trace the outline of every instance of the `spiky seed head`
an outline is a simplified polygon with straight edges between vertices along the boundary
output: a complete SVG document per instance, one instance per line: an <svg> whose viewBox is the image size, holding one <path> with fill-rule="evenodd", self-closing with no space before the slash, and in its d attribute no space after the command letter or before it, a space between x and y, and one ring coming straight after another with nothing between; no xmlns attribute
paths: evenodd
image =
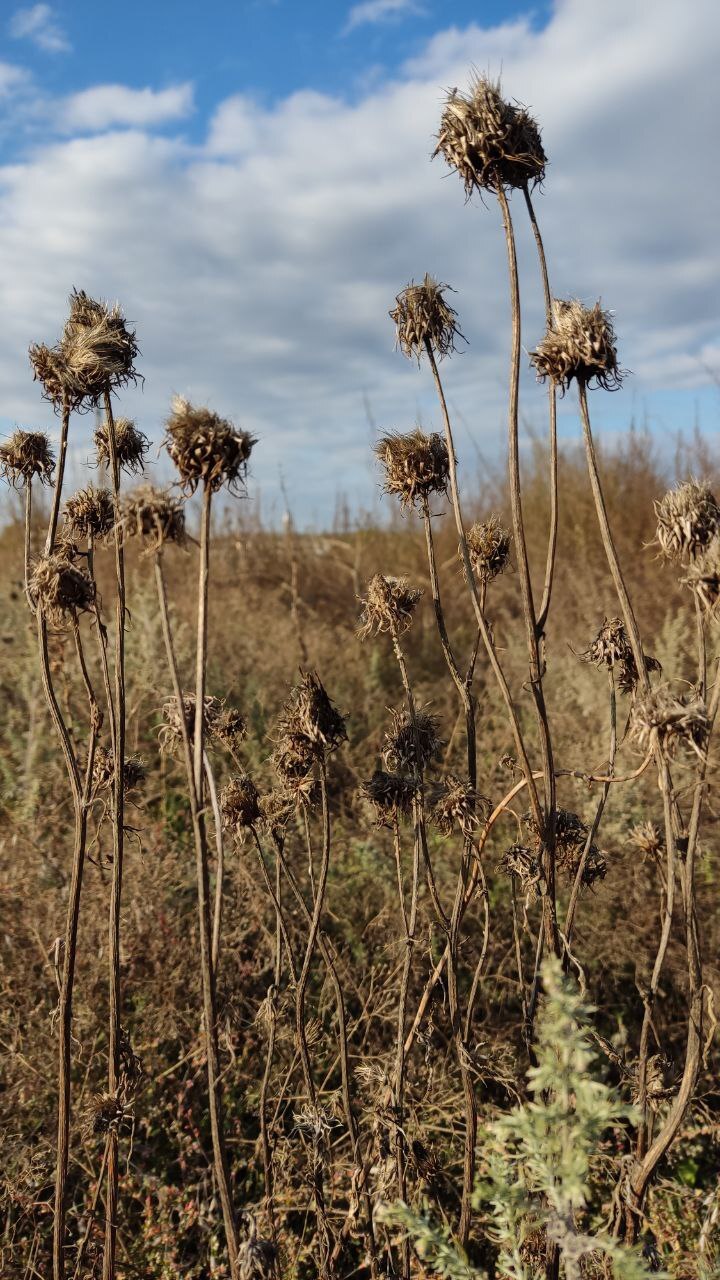
<svg viewBox="0 0 720 1280"><path fill-rule="evenodd" d="M431 819L442 835L449 836L457 828L466 839L470 839L479 827L481 817L489 812L489 802L478 794L472 786L453 775L449 775L438 787L434 788L430 795L431 809Z"/></svg>
<svg viewBox="0 0 720 1280"><path fill-rule="evenodd" d="M137 380L134 363L139 351L135 333L129 328L119 305L91 299L84 291L75 290L70 298L70 310L59 347L64 361L67 389L76 408L96 406L107 391L117 390Z"/></svg>
<svg viewBox="0 0 720 1280"><path fill-rule="evenodd" d="M542 880L542 873L537 850L533 851L517 842L507 849L499 864L499 868L509 875L516 876L519 880L528 900L539 896L539 886Z"/></svg>
<svg viewBox="0 0 720 1280"><path fill-rule="evenodd" d="M186 541L184 502L168 489L161 489L148 485L142 485L127 495L122 504L121 526L126 537L141 537L148 545L148 550L159 550L166 542L184 546Z"/></svg>
<svg viewBox="0 0 720 1280"><path fill-rule="evenodd" d="M708 737L709 723L706 705L693 689L677 695L667 683L653 690L644 698L636 700L631 711L629 726L629 737L646 753L651 747L655 730L662 747L670 757L674 756L678 745L691 750L701 757Z"/></svg>
<svg viewBox="0 0 720 1280"><path fill-rule="evenodd" d="M485 76L476 75L472 78L468 93L464 94L455 89L448 93L442 113L437 145L432 156L442 154L448 166L456 170L462 181L468 198L477 190L531 187L542 181L547 161L537 123L523 106L506 101L502 96L499 82L494 82Z"/></svg>
<svg viewBox="0 0 720 1280"><path fill-rule="evenodd" d="M670 490L654 504L657 521L656 540L663 554L669 559L693 558L701 554L720 532L720 509L714 496L706 484L691 479Z"/></svg>
<svg viewBox="0 0 720 1280"><path fill-rule="evenodd" d="M76 407L74 400L68 391L69 379L64 356L58 347L52 348L42 343L30 345L29 354L34 380L41 383L43 398L51 402L56 410L62 405L64 398L67 394L70 409Z"/></svg>
<svg viewBox="0 0 720 1280"><path fill-rule="evenodd" d="M214 742L230 752L234 751L247 735L247 723L239 709L227 705L223 702L221 708L214 716L209 725L209 730L211 738Z"/></svg>
<svg viewBox="0 0 720 1280"><path fill-rule="evenodd" d="M384 735L383 758L388 771L395 773L422 771L437 757L443 744L438 734L439 724L437 717L422 708L417 708L413 718L406 708L390 711L391 721L389 731Z"/></svg>
<svg viewBox="0 0 720 1280"><path fill-rule="evenodd" d="M103 1092L95 1095L86 1112L84 1128L87 1135L97 1136L106 1134L111 1131L117 1131L125 1116L125 1107L116 1093Z"/></svg>
<svg viewBox="0 0 720 1280"><path fill-rule="evenodd" d="M68 617L90 610L95 602L95 584L88 574L75 565L67 549L59 548L54 552L35 561L29 584L30 593L38 603L46 619L54 626L62 626Z"/></svg>
<svg viewBox="0 0 720 1280"><path fill-rule="evenodd" d="M115 506L112 493L106 489L97 488L91 485L79 491L66 500L64 511L64 520L67 531L73 537L86 537L103 538L113 531L115 523Z"/></svg>
<svg viewBox="0 0 720 1280"><path fill-rule="evenodd" d="M246 775L231 779L222 790L220 800L223 824L236 838L243 839L248 830L254 827L261 817L260 798L256 785L250 777Z"/></svg>
<svg viewBox="0 0 720 1280"><path fill-rule="evenodd" d="M597 385L607 390L615 390L622 384L623 372L618 365L615 333L610 313L604 310L599 302L589 308L579 301L554 299L552 304L553 314L552 324L530 358L539 380L549 379L564 392L574 379L584 386Z"/></svg>
<svg viewBox="0 0 720 1280"><path fill-rule="evenodd" d="M604 618L601 628L587 649L580 656L583 660L596 666L613 668L618 665L626 663L632 656L632 652L624 625L620 618L615 617L610 619Z"/></svg>
<svg viewBox="0 0 720 1280"><path fill-rule="evenodd" d="M411 625L415 608L423 593L422 589L411 588L407 579L376 574L371 578L368 584L365 597L360 599L363 607L358 628L358 635L363 641L371 636L384 633L399 634L408 629Z"/></svg>
<svg viewBox="0 0 720 1280"><path fill-rule="evenodd" d="M122 417L114 419L114 435L117 458L120 468L130 474L138 474L144 470L144 460L150 443L147 437L140 431L132 420ZM111 447L109 422L106 420L93 432L98 464L111 465Z"/></svg>
<svg viewBox="0 0 720 1280"><path fill-rule="evenodd" d="M178 469L183 487L188 493L194 493L200 483L215 492L225 484L231 492L244 493L248 459L256 440L250 433L237 429L229 422L207 408L193 406L184 397L175 397L170 415L166 423L166 436L164 446Z"/></svg>
<svg viewBox="0 0 720 1280"><path fill-rule="evenodd" d="M701 554L691 561L686 576L680 580L693 591L702 609L711 619L716 620L720 614L720 537L716 537Z"/></svg>
<svg viewBox="0 0 720 1280"><path fill-rule="evenodd" d="M467 544L471 565L481 582L486 584L503 572L508 565L511 536L496 514L492 514L486 521L473 523L466 536Z"/></svg>
<svg viewBox="0 0 720 1280"><path fill-rule="evenodd" d="M36 477L42 483L50 483L55 464L55 459L47 435L41 432L31 432L18 429L4 442L0 445L0 476L14 486L29 484Z"/></svg>
<svg viewBox="0 0 720 1280"><path fill-rule="evenodd" d="M316 755L320 756L337 749L347 738L344 718L334 705L316 672L301 672L301 679L291 692L280 719L280 727L285 734L302 736L307 739Z"/></svg>
<svg viewBox="0 0 720 1280"><path fill-rule="evenodd" d="M299 788L305 784L319 755L316 745L302 732L285 729L276 741L272 757L273 765L285 788L290 789L297 793Z"/></svg>
<svg viewBox="0 0 720 1280"><path fill-rule="evenodd" d="M369 780L363 783L360 789L362 795L375 809L379 826L390 825L390 821L409 814L416 791L414 781L400 774L387 772L383 770L375 770Z"/></svg>
<svg viewBox="0 0 720 1280"><path fill-rule="evenodd" d="M634 694L639 684L639 675L634 656L631 652L624 661L616 668L619 687L624 694ZM662 673L662 665L656 658L647 654L643 654L645 669L648 676L654 673Z"/></svg>
<svg viewBox="0 0 720 1280"><path fill-rule="evenodd" d="M449 460L447 446L442 436L437 433L427 435L418 428L410 433L387 433L374 446L375 453L385 470L384 493L399 495L402 508L425 501L434 493L446 494L449 477Z"/></svg>
<svg viewBox="0 0 720 1280"><path fill-rule="evenodd" d="M275 839L282 839L286 827L296 810L297 797L293 792L281 787L263 795L260 802L260 820L265 830Z"/></svg>
<svg viewBox="0 0 720 1280"><path fill-rule="evenodd" d="M576 876L588 838L589 832L587 826L577 813L558 808L555 817L555 855L556 869L572 883ZM606 854L591 842L583 870L581 883L589 887L599 879L604 879L607 872ZM543 841L532 815L528 814L525 819L535 841L536 855L540 857L543 847Z"/></svg>
<svg viewBox="0 0 720 1280"><path fill-rule="evenodd" d="M96 793L106 790L112 785L114 777L114 756L111 750L100 745L96 750L93 766L93 788ZM134 755L126 758L123 770L123 790L126 795L141 787L147 778L147 771L144 761L139 757Z"/></svg>
<svg viewBox="0 0 720 1280"><path fill-rule="evenodd" d="M456 338L464 339L457 326L457 313L444 298L444 294L451 286L437 282L427 272L422 283L418 285L413 281L396 296L396 306L388 313L396 326L396 345L409 359L414 357L419 361L429 346L439 359L456 350Z"/></svg>
<svg viewBox="0 0 720 1280"><path fill-rule="evenodd" d="M663 848L663 840L657 827L649 820L635 825L630 832L629 843L642 854L643 858L649 858L656 859L659 855Z"/></svg>
<svg viewBox="0 0 720 1280"><path fill-rule="evenodd" d="M182 724L184 720L190 744L194 742L196 710L196 699L194 694L184 694L183 699L182 720L176 697L169 698L162 707L163 723L160 732L161 749L170 754L179 755L183 748ZM204 700L203 715L203 730L207 740L212 741L213 725L224 710L224 701L212 695L206 695Z"/></svg>

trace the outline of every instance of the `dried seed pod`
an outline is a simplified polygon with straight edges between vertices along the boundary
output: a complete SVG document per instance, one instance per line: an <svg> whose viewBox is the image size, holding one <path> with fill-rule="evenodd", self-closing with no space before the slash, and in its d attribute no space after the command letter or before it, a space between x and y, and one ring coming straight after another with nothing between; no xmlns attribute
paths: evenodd
<svg viewBox="0 0 720 1280"><path fill-rule="evenodd" d="M542 181L547 161L537 123L524 107L506 101L501 95L499 82L493 82L488 77L476 75L472 78L468 94L462 94L455 89L448 93L442 114L438 140L433 157L441 153L449 167L454 168L462 180L468 199L475 190L492 190L533 186Z"/></svg>
<svg viewBox="0 0 720 1280"><path fill-rule="evenodd" d="M467 546L471 564L479 579L486 584L504 571L508 564L511 536L501 524L498 515L492 514L485 522L474 522L466 536Z"/></svg>
<svg viewBox="0 0 720 1280"><path fill-rule="evenodd" d="M629 840L630 844L642 854L643 858L648 858L656 859L662 851L664 844L661 834L653 822L648 821L635 825L630 833Z"/></svg>
<svg viewBox="0 0 720 1280"><path fill-rule="evenodd" d="M107 391L118 389L138 380L133 363L139 353L135 333L128 326L118 304L111 305L91 298L83 291L75 290L70 299L70 312L63 331L60 347L65 366L65 376L69 392L76 408L95 406Z"/></svg>
<svg viewBox="0 0 720 1280"><path fill-rule="evenodd" d="M260 820L265 830L276 840L282 840L286 827L296 810L296 795L285 789L276 789L264 795L260 801Z"/></svg>
<svg viewBox="0 0 720 1280"><path fill-rule="evenodd" d="M186 541L184 502L167 490L162 490L149 485L142 485L124 498L121 511L121 526L126 537L140 537L148 543L148 550L158 550L166 543L170 542L183 546Z"/></svg>
<svg viewBox="0 0 720 1280"><path fill-rule="evenodd" d="M576 813L562 809L557 809L555 821L555 859L557 872L564 874L571 883L575 879L587 841L589 833L587 826ZM599 879L604 879L607 871L606 855L593 842L589 848L582 874L582 884L589 886ZM537 856L540 857L543 847L542 839L532 815L527 814L525 820L535 839Z"/></svg>
<svg viewBox="0 0 720 1280"><path fill-rule="evenodd" d="M206 408L194 407L183 397L174 397L171 414L166 423L166 437L164 446L178 469L183 487L189 493L194 493L201 482L214 492L226 485L232 492L244 493L247 463L256 440L248 433L237 429L228 421Z"/></svg>
<svg viewBox="0 0 720 1280"><path fill-rule="evenodd" d="M248 829L252 829L261 818L260 798L257 788L251 778L246 776L232 778L221 791L220 802L224 826L237 838L242 839Z"/></svg>
<svg viewBox="0 0 720 1280"><path fill-rule="evenodd" d="M93 790L96 792L108 789L112 784L114 777L114 757L112 751L100 745L96 750L93 766ZM143 760L137 756L126 757L123 772L123 790L125 794L137 789L145 782L147 774L146 767Z"/></svg>
<svg viewBox="0 0 720 1280"><path fill-rule="evenodd" d="M656 540L663 554L669 559L693 558L702 554L720 532L720 508L708 486L691 479L670 490L654 505L657 521Z"/></svg>
<svg viewBox="0 0 720 1280"><path fill-rule="evenodd" d="M223 702L220 708L210 721L209 728L210 735L213 741L232 753L247 736L247 724L241 712L236 707L229 707Z"/></svg>
<svg viewBox="0 0 720 1280"><path fill-rule="evenodd" d="M87 1135L104 1135L111 1131L117 1131L125 1116L125 1107L116 1093L103 1092L95 1095L87 1110L84 1128Z"/></svg>
<svg viewBox="0 0 720 1280"><path fill-rule="evenodd" d="M91 536L97 538L105 537L113 530L115 523L115 507L112 493L106 489L98 489L91 485L79 491L66 500L64 511L65 528L71 536L87 538Z"/></svg>
<svg viewBox="0 0 720 1280"><path fill-rule="evenodd" d="M280 720L281 729L287 734L306 738L315 753L321 755L337 749L347 738L344 719L332 702L316 672L301 672L301 680L291 691Z"/></svg>
<svg viewBox="0 0 720 1280"><path fill-rule="evenodd" d="M160 740L162 750L171 754L180 754L183 746L182 723L176 698L172 697L165 702L162 709L164 724L160 731ZM205 737L211 738L213 724L224 709L224 704L219 698L207 694L204 699L203 718L203 726ZM184 694L183 699L183 717L191 747L194 739L196 708L196 699L194 694Z"/></svg>
<svg viewBox="0 0 720 1280"><path fill-rule="evenodd" d="M615 333L610 313L604 310L599 301L591 308L585 307L580 301L554 299L553 304L553 320L544 337L529 357L539 380L549 379L564 392L574 379L584 386L597 385L607 390L615 390L622 384L623 372L618 365Z"/></svg>
<svg viewBox="0 0 720 1280"><path fill-rule="evenodd" d="M395 635L403 632L410 627L416 606L423 593L422 589L411 588L406 578L377 575L370 579L366 591L366 597L360 600L363 606L357 635L363 640L371 636L387 633Z"/></svg>
<svg viewBox="0 0 720 1280"><path fill-rule="evenodd" d="M508 874L516 876L520 881L527 900L539 896L539 886L543 880L538 854L525 846L518 844L514 844L505 852L498 867Z"/></svg>
<svg viewBox="0 0 720 1280"><path fill-rule="evenodd" d="M630 694L634 693L638 687L639 677L634 655L630 653L618 668L618 683L621 691ZM643 655L645 668L647 674L663 672L661 663L651 655Z"/></svg>
<svg viewBox="0 0 720 1280"><path fill-rule="evenodd" d="M130 474L137 474L143 471L145 456L149 447L149 440L136 426L132 420L122 417L114 419L114 431L115 449L119 467ZM107 419L93 432L98 464L111 465L110 428Z"/></svg>
<svg viewBox="0 0 720 1280"><path fill-rule="evenodd" d="M374 446L375 453L385 469L384 493L399 495L402 508L427 500L432 493L446 493L449 477L449 459L447 446L442 436L436 433L427 435L418 428L411 433L387 433Z"/></svg>
<svg viewBox="0 0 720 1280"><path fill-rule="evenodd" d="M645 753L650 750L655 730L663 749L672 757L678 745L694 751L700 758L706 744L709 728L709 724L706 705L694 690L677 696L667 684L659 687L642 699L638 699L632 707L629 725L629 735Z"/></svg>
<svg viewBox="0 0 720 1280"><path fill-rule="evenodd" d="M59 348L51 348L44 344L31 344L29 351L29 357L33 372L34 380L40 382L43 388L43 398L51 402L56 409L61 406L66 395L71 409L76 407L75 398L69 392L70 381L64 357Z"/></svg>
<svg viewBox="0 0 720 1280"><path fill-rule="evenodd" d="M282 732L276 743L272 758L273 764L285 787L297 791L299 784L304 783L320 755L315 744L304 733L287 730Z"/></svg>
<svg viewBox="0 0 720 1280"><path fill-rule="evenodd" d="M456 324L457 313L445 300L443 294L450 286L438 283L427 272L421 284L411 283L397 295L395 308L388 312L396 327L396 345L409 358L417 358L418 362L429 346L439 359L456 349L455 343L458 337L464 340Z"/></svg>
<svg viewBox="0 0 720 1280"><path fill-rule="evenodd" d="M76 566L65 548L59 548L54 553L42 557L35 562L29 584L31 596L37 601L44 615L52 625L62 626L67 616L91 610L95 601L95 584L88 574Z"/></svg>
<svg viewBox="0 0 720 1280"><path fill-rule="evenodd" d="M613 668L617 665L622 665L633 658L632 652L624 625L620 618L615 617L610 619L605 618L601 627L595 638L584 652L580 655L581 659L596 666Z"/></svg>
<svg viewBox="0 0 720 1280"><path fill-rule="evenodd" d="M26 431L17 429L4 443L0 444L0 476L14 486L29 484L36 477L43 483L50 483L55 464L55 460L48 437L44 433Z"/></svg>
<svg viewBox="0 0 720 1280"><path fill-rule="evenodd" d="M472 788L469 783L464 782L453 775L449 775L440 785L432 790L429 798L432 806L431 819L442 835L449 836L457 827L466 839L470 839L479 827L481 816L489 811L489 802Z"/></svg>
<svg viewBox="0 0 720 1280"><path fill-rule="evenodd" d="M720 537L716 537L703 552L692 561L685 576L681 581L693 591L703 611L712 619L717 619L720 609Z"/></svg>
<svg viewBox="0 0 720 1280"><path fill-rule="evenodd" d="M417 708L413 719L406 708L390 711L391 721L390 729L384 736L383 758L388 770L395 773L422 771L438 756L443 744L438 735L439 722L437 717L421 708Z"/></svg>
<svg viewBox="0 0 720 1280"><path fill-rule="evenodd" d="M415 783L410 779L399 774L376 769L369 780L363 783L360 789L362 796L374 806L379 826L390 825L389 819L395 820L401 815L407 815L410 811L416 791Z"/></svg>

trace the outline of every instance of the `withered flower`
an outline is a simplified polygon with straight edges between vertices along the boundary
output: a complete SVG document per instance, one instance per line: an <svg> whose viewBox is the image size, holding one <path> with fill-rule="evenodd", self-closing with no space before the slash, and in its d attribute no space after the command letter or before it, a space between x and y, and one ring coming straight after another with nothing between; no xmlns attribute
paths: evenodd
<svg viewBox="0 0 720 1280"><path fill-rule="evenodd" d="M130 474L139 474L144 468L144 460L150 443L147 437L138 429L133 421L122 416L114 420L114 434L115 448L119 467ZM111 465L110 428L106 419L94 432L97 460L99 464Z"/></svg>
<svg viewBox="0 0 720 1280"><path fill-rule="evenodd" d="M71 536L103 538L113 530L115 522L115 508L113 496L109 490L96 488L91 485L66 499L64 510L65 527Z"/></svg>
<svg viewBox="0 0 720 1280"><path fill-rule="evenodd" d="M511 536L501 524L498 515L492 514L486 521L473 523L466 538L471 565L481 582L486 584L504 571L508 564Z"/></svg>
<svg viewBox="0 0 720 1280"><path fill-rule="evenodd" d="M588 827L576 813L559 808L556 812L555 831L555 860L557 872L564 874L571 882L575 879L589 835ZM589 886L599 879L604 879L607 871L607 864L605 855L596 844L590 843L582 874L582 884ZM528 814L525 820L535 839L537 856L541 855L543 843L532 815Z"/></svg>
<svg viewBox="0 0 720 1280"><path fill-rule="evenodd" d="M588 648L579 656L585 661L600 667L604 666L613 668L617 665L622 665L632 658L632 652L624 625L620 618L615 617L610 619L605 618L599 632Z"/></svg>
<svg viewBox="0 0 720 1280"><path fill-rule="evenodd" d="M301 672L301 679L291 692L282 714L280 723L284 732L305 737L315 750L323 754L337 749L347 738L344 718L334 705L316 672Z"/></svg>
<svg viewBox="0 0 720 1280"><path fill-rule="evenodd" d="M176 698L172 697L165 702L162 709L164 724L160 731L161 749L171 754L178 754L182 749L183 739L181 719ZM205 735L211 737L213 724L224 708L223 702L212 695L206 695L204 699L203 714L203 727ZM191 747L194 740L196 709L196 699L194 694L184 694L182 714Z"/></svg>
<svg viewBox="0 0 720 1280"><path fill-rule="evenodd" d="M389 825L388 819L395 819L401 815L407 815L410 811L416 791L415 783L410 779L398 774L375 769L370 779L362 784L360 794L374 806L379 826Z"/></svg>
<svg viewBox="0 0 720 1280"><path fill-rule="evenodd" d="M542 881L542 873L538 853L520 844L514 844L505 852L498 867L510 875L516 876L519 880L528 901L539 896L539 887Z"/></svg>
<svg viewBox="0 0 720 1280"><path fill-rule="evenodd" d="M702 554L720 531L720 508L708 486L692 479L670 490L654 504L657 521L656 540L667 559L693 558Z"/></svg>
<svg viewBox="0 0 720 1280"><path fill-rule="evenodd" d="M644 698L636 701L630 713L629 734L643 752L650 750L655 730L663 750L672 758L679 744L693 751L701 758L707 740L709 725L706 705L693 689L680 695L673 692L669 685L665 684L652 691Z"/></svg>
<svg viewBox="0 0 720 1280"><path fill-rule="evenodd" d="M237 1254L237 1270L238 1280L270 1280L275 1274L275 1266L277 1254L276 1246L270 1240L262 1238L257 1235L257 1230L253 1218L248 1238L239 1243Z"/></svg>
<svg viewBox="0 0 720 1280"><path fill-rule="evenodd" d="M442 835L449 836L457 827L466 839L471 839L480 824L480 818L489 811L489 802L472 788L469 783L464 782L453 775L449 775L440 785L432 790L429 797L431 805L431 819Z"/></svg>
<svg viewBox="0 0 720 1280"><path fill-rule="evenodd" d="M439 283L426 273L422 284L411 283L397 295L395 308L388 312L396 327L396 344L408 358L417 358L418 362L429 346L438 358L442 358L456 349L456 339L463 336L458 329L456 321L457 313L446 301L442 294L451 287Z"/></svg>
<svg viewBox="0 0 720 1280"><path fill-rule="evenodd" d="M447 446L442 436L437 433L427 435L418 428L410 433L387 433L374 446L375 453L385 470L384 493L399 495L402 508L427 500L432 493L446 493L449 479L449 460Z"/></svg>
<svg viewBox="0 0 720 1280"><path fill-rule="evenodd" d="M587 387L594 383L607 390L615 390L621 385L623 373L618 364L615 333L610 313L604 310L599 301L590 309L577 300L554 300L553 302L553 320L544 337L529 357L540 380L549 379L564 392L573 380Z"/></svg>
<svg viewBox="0 0 720 1280"><path fill-rule="evenodd" d="M398 773L405 771L423 771L438 755L442 746L442 742L438 735L439 723L437 717L421 708L417 708L414 719L406 708L390 711L391 722L390 728L384 737L383 758L389 772Z"/></svg>
<svg viewBox="0 0 720 1280"><path fill-rule="evenodd" d="M133 364L139 352L135 332L129 329L119 306L92 299L83 291L75 290L70 299L70 313L65 325L60 345L60 349L65 362L65 373L73 400L86 403L88 407L97 404L106 391L118 389L138 379Z"/></svg>
<svg viewBox="0 0 720 1280"><path fill-rule="evenodd" d="M650 820L635 825L630 833L629 840L630 844L642 854L644 858L657 858L663 847L663 840L657 827Z"/></svg>
<svg viewBox="0 0 720 1280"><path fill-rule="evenodd" d="M42 343L30 345L29 356L34 379L42 384L42 397L51 402L56 409L61 405L66 394L70 408L76 407L75 401L68 391L69 379L64 356L58 347L52 348Z"/></svg>
<svg viewBox="0 0 720 1280"><path fill-rule="evenodd" d="M276 840L282 839L286 827L296 810L296 795L285 789L276 789L263 795L260 801L260 820L265 830Z"/></svg>
<svg viewBox="0 0 720 1280"><path fill-rule="evenodd" d="M158 550L166 543L171 542L183 546L186 540L184 503L168 490L164 490L144 484L125 497L122 507L121 522L123 532L129 537L140 537L148 543L148 550Z"/></svg>
<svg viewBox="0 0 720 1280"><path fill-rule="evenodd" d="M716 619L720 610L720 537L716 537L701 554L692 561L685 576L681 581L693 591L703 611L712 619Z"/></svg>
<svg viewBox="0 0 720 1280"><path fill-rule="evenodd" d="M226 485L231 492L243 493L248 461L256 440L251 434L237 429L229 422L207 408L192 406L184 397L175 397L172 404L172 412L166 423L166 437L164 446L178 469L183 487L189 493L194 493L200 483L214 492Z"/></svg>
<svg viewBox="0 0 720 1280"><path fill-rule="evenodd" d="M67 616L91 610L95 601L95 584L88 574L76 566L65 549L58 549L54 553L40 558L35 562L30 580L29 587L32 598L37 601L45 617L53 626L62 626Z"/></svg>
<svg viewBox="0 0 720 1280"><path fill-rule="evenodd" d="M501 95L499 82L493 82L488 77L476 75L472 78L468 94L464 94L455 89L448 94L442 114L438 140L433 156L442 154L448 166L455 169L462 180L468 199L475 190L491 190L532 186L542 181L547 161L537 123L524 107L506 101Z"/></svg>
<svg viewBox="0 0 720 1280"><path fill-rule="evenodd" d="M247 722L238 708L227 706L223 700L219 710L215 713L210 721L209 728L210 735L213 741L232 753L247 735Z"/></svg>
<svg viewBox="0 0 720 1280"><path fill-rule="evenodd" d="M108 789L112 784L114 777L114 757L112 751L107 748L100 746L96 750L93 766L93 787L96 792ZM137 756L126 757L123 770L123 792L127 794L143 785L146 779L147 771L143 760Z"/></svg>
<svg viewBox="0 0 720 1280"><path fill-rule="evenodd" d="M363 607L357 634L363 641L371 636L387 633L394 635L401 633L410 627L416 605L423 594L422 589L410 588L407 578L378 575L372 577L367 586L365 599L361 599Z"/></svg>
<svg viewBox="0 0 720 1280"><path fill-rule="evenodd" d="M111 1131L117 1131L125 1116L126 1112L125 1107L117 1094L103 1091L95 1096L87 1109L84 1128L88 1135L104 1135Z"/></svg>
<svg viewBox="0 0 720 1280"><path fill-rule="evenodd" d="M245 832L254 827L261 817L260 796L253 780L248 775L231 779L222 790L220 800L224 826L237 838L244 839Z"/></svg>
<svg viewBox="0 0 720 1280"><path fill-rule="evenodd" d="M0 446L0 475L13 486L30 483L36 477L43 483L51 483L55 460L48 437L44 433L26 431L18 429Z"/></svg>

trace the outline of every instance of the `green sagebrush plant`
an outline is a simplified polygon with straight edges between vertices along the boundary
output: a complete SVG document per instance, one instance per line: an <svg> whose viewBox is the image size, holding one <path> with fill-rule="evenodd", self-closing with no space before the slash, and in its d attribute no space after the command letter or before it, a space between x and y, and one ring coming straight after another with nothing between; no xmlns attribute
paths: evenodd
<svg viewBox="0 0 720 1280"><path fill-rule="evenodd" d="M550 957L542 968L545 997L538 1019L536 1064L527 1071L530 1099L483 1128L478 1135L485 1176L475 1184L475 1206L489 1209L489 1235L498 1252L497 1274L508 1280L536 1280L545 1273L545 1267L522 1246L540 1230L560 1251L560 1273L567 1280L581 1280L581 1258L609 1259L615 1280L643 1280L650 1273L639 1249L622 1245L606 1232L585 1232L580 1228L588 1200L592 1160L606 1131L630 1118L633 1109L619 1102L612 1088L591 1075L595 1056L587 1026L592 1010L584 1001L574 982L563 976L560 961ZM453 1244L446 1231L433 1225L429 1218L400 1203L382 1209L383 1220L404 1230L429 1271L449 1280L474 1280L482 1275Z"/></svg>

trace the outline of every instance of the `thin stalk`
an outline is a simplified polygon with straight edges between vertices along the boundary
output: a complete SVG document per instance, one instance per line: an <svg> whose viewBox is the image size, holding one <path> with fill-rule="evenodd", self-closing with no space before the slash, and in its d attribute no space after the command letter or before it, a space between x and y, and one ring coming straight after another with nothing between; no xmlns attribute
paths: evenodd
<svg viewBox="0 0 720 1280"><path fill-rule="evenodd" d="M63 396L60 439L55 474L55 483L45 547L45 555L49 555L52 551L55 543L61 503L67 452L70 415L70 409L67 395L64 391Z"/></svg>
<svg viewBox="0 0 720 1280"><path fill-rule="evenodd" d="M24 588L27 602L31 612L35 612L35 605L30 590L31 539L32 519L32 480L28 479L25 485L24 524Z"/></svg>
<svg viewBox="0 0 720 1280"><path fill-rule="evenodd" d="M216 876L211 948L212 966L217 980L222 919L224 868L224 844L222 820L213 769L208 754L203 751L203 765L213 817L216 849Z"/></svg>
<svg viewBox="0 0 720 1280"><path fill-rule="evenodd" d="M610 736L608 774L608 780L604 782L603 787L594 818L586 840L574 880L565 920L564 931L564 939L566 947L570 946L576 908L582 883L583 874L592 844L598 831L610 790L617 748L617 703L614 677L612 668L608 668L610 716Z"/></svg>

